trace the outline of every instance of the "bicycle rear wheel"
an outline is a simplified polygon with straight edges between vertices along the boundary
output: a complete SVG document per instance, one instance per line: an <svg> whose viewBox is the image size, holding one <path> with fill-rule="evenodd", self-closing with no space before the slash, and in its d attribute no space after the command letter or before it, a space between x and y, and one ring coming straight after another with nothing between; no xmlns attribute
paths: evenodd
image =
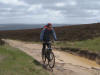
<svg viewBox="0 0 100 75"><path fill-rule="evenodd" d="M48 64L50 68L53 68L55 64L55 57L53 52L50 52L50 59L48 60Z"/></svg>

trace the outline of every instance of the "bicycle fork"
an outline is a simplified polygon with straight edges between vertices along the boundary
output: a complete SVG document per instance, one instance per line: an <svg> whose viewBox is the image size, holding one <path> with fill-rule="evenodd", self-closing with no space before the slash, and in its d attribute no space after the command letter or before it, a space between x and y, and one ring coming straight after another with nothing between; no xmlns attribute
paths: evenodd
<svg viewBox="0 0 100 75"><path fill-rule="evenodd" d="M49 48L47 50L47 58L50 62L50 54L52 50L53 49Z"/></svg>

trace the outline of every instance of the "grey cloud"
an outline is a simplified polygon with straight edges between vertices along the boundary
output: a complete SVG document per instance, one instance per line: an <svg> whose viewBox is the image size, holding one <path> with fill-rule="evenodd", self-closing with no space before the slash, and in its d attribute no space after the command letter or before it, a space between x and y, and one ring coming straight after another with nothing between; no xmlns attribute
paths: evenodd
<svg viewBox="0 0 100 75"><path fill-rule="evenodd" d="M42 22L52 21L51 19L55 17L55 14L53 14L54 12L59 11L60 11L60 14L56 16L55 22L62 21L60 22L68 23L72 23L73 20L73 23L84 23L97 22L98 18L93 19L94 17L99 16L100 16L100 15L94 12L91 11L94 10L98 10L99 12L100 8L100 1L98 0L20 0L23 1L27 4L29 5L27 6L17 6L5 4L0 3L0 17L4 18L2 17L7 18L7 16L10 20L9 16L10 17L14 18L15 16L15 20L13 20L18 22L17 20L18 20L18 16L21 21L26 21L31 22L34 19L37 23L37 21L35 20L44 21ZM38 7L36 10L28 11L31 6L34 5L38 5L41 4L42 6L43 7L38 9ZM60 2L66 3L66 5L61 7L58 7L54 4L58 3L62 3ZM44 19L42 18L41 17L41 16L39 18L39 14L40 15L45 15L48 17ZM78 4L74 5L72 5L69 3L73 1L74 1ZM23 18L25 16L31 16L29 17ZM49 12L46 12L46 10L49 10ZM91 10L89 13L88 10ZM31 21L28 21L28 19L31 20ZM37 16L34 17L34 15L35 15ZM11 8L11 10L8 9ZM21 18L22 15L22 19ZM38 19L37 18L38 15ZM27 18L27 20L25 19ZM10 21L9 19L8 21ZM60 16L61 15L63 16ZM32 17L33 15L33 18ZM17 16L17 19L16 18ZM92 19L89 19L90 18Z"/></svg>
<svg viewBox="0 0 100 75"><path fill-rule="evenodd" d="M81 0L83 1L78 0L78 4L81 9L100 9L100 1L98 0Z"/></svg>
<svg viewBox="0 0 100 75"><path fill-rule="evenodd" d="M29 4L45 4L43 5L48 4L52 4L50 5L54 4L52 3L63 2L67 0L21 0L27 2Z"/></svg>
<svg viewBox="0 0 100 75"><path fill-rule="evenodd" d="M78 17L83 18L87 17L85 18L96 16L94 15L90 13L90 14L85 11L88 10L93 10L94 9L99 10L100 9L100 5L99 5L98 1L90 0L92 1L86 0L81 0L83 1L78 0L77 2L76 0L77 4L78 5L74 6L68 5L70 6L66 5L65 7L57 7L53 5L52 6L48 5L44 5L44 8L49 9L59 10L63 12L61 13L63 13L65 17L73 17L71 18L75 17L78 18Z"/></svg>

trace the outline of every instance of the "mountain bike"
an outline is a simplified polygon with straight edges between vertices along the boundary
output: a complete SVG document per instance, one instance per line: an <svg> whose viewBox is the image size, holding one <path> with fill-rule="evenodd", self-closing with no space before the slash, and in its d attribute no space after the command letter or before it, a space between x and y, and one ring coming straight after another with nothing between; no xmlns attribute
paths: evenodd
<svg viewBox="0 0 100 75"><path fill-rule="evenodd" d="M52 50L51 46L51 42L46 42L44 43L46 46L45 50L42 51L42 60L45 65L46 62L46 60L50 68L53 68L55 64L55 56Z"/></svg>

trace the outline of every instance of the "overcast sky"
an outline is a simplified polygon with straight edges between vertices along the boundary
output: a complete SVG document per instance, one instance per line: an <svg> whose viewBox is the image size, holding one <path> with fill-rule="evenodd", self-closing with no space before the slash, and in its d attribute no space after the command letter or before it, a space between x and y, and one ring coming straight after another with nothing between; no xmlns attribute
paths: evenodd
<svg viewBox="0 0 100 75"><path fill-rule="evenodd" d="M46 23L48 22L60 24L64 23L65 24L72 24L89 23L93 23L100 22L100 0L0 0L0 23Z"/></svg>

